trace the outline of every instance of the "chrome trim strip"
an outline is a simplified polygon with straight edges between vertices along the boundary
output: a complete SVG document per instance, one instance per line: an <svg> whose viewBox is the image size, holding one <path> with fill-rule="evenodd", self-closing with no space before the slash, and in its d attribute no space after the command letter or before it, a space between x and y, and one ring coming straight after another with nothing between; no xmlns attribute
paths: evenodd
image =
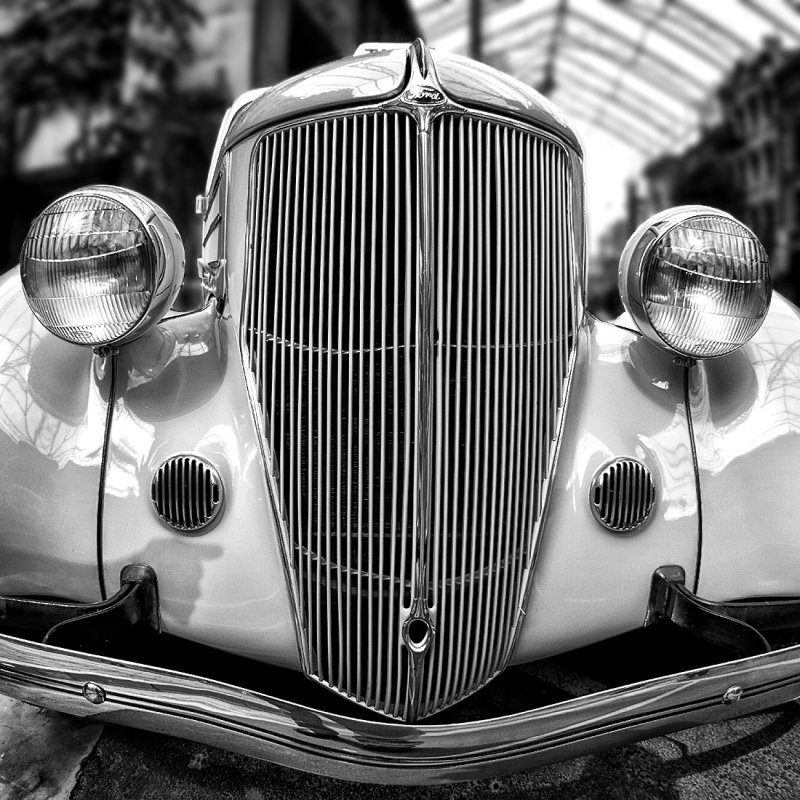
<svg viewBox="0 0 800 800"><path fill-rule="evenodd" d="M503 717L448 725L405 724L357 719L324 712L282 699L184 673L86 654L0 635L0 684L5 695L65 713L161 732L271 761L284 766L343 779L379 783L428 785L498 775L528 769L689 727L755 712L793 699L800 695L800 646L650 680ZM82 693L88 682L99 686L105 694L104 702L95 705Z"/></svg>

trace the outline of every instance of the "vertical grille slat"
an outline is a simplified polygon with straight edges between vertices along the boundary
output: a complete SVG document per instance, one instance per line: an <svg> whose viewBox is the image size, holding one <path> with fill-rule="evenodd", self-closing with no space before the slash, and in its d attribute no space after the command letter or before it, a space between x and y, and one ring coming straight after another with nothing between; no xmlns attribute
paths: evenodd
<svg viewBox="0 0 800 800"><path fill-rule="evenodd" d="M435 442L436 461L439 467L434 474L435 487L434 494L440 501L433 506L433 554L432 573L434 577L429 588L431 610L437 616L445 612L446 594L442 592L445 555L442 551L444 524L450 499L449 492L444 483L444 476L447 470L446 464L443 468L442 440L439 436ZM445 230L437 230L435 234L436 244L434 259L436 274L435 286L436 290L435 303L436 327L440 331L445 323L444 306L446 301L450 305L452 298L452 271L448 272L445 279ZM442 679L437 670L428 670L424 709L431 707L435 681ZM435 405L436 425L441 426L449 414L449 405L444 400L444 396L440 394ZM444 374L449 374L448 370L450 354L447 352L444 359L436 359L436 384L441 385ZM442 212L443 196L439 195L437 212L440 225L444 216ZM444 163L440 161L437 166L439 183L443 182ZM439 665L443 651L439 648ZM445 463L448 455L444 455ZM449 221L452 225L452 216Z"/></svg>
<svg viewBox="0 0 800 800"><path fill-rule="evenodd" d="M367 344L364 334L364 326L366 314L364 289L367 277L365 267L366 251L366 220L369 213L367 194L368 163L367 158L367 117L363 115L360 137L354 137L354 142L360 142L360 164L356 174L361 174L358 211L354 202L354 231L357 224L360 229L358 252L358 345L357 415L357 433L364 431L364 366ZM364 655L361 638L366 638L362 618L362 573L369 580L371 573L370 565L363 569L363 555L364 535L361 499L364 495L364 436L358 435L355 450L357 462L354 466L356 474L356 494L353 499L356 504L355 524L357 541L356 618L353 638L356 656L355 696L362 697L362 672Z"/></svg>
<svg viewBox="0 0 800 800"><path fill-rule="evenodd" d="M325 510L323 523L325 527L325 604L326 616L327 674L320 666L319 675L326 674L333 680L334 670L334 630L340 631L340 625L335 623L338 604L334 602L332 561L333 557L331 518L332 497L335 491L332 479L332 446L333 436L332 413L333 370L329 359L325 358L323 344L323 330L327 336L324 341L328 352L332 350L334 286L333 276L334 258L334 227L336 216L337 187L333 179L333 171L328 172L333 155L337 151L338 129L323 125L323 145L322 154L323 176L323 197L330 197L331 206L327 223L323 215L320 220L322 236L321 251L327 258L327 265L323 273L325 280L325 289L321 289L321 304L326 302L327 318L325 314L320 314L320 325L318 359L318 369L321 381L325 380L324 411L325 426L320 433L320 448L325 441L325 477L323 492L318 498L318 513ZM341 643L337 640L338 650Z"/></svg>
<svg viewBox="0 0 800 800"><path fill-rule="evenodd" d="M256 370L256 385L261 385L261 409L268 408L266 393L267 383L264 379L267 368L267 356L269 349L263 333L267 327L267 315L269 311L269 305L266 301L266 271L261 269L258 273L258 290L255 292L255 271L251 271L248 282L253 288L252 300L253 306L250 311L251 318L255 319L261 334L254 352ZM267 199L268 205L265 214L260 213L258 224L260 238L258 242L260 263L266 261L266 248L271 239L273 219L272 206L274 194L270 193ZM267 181L267 185L273 185L275 177L275 165L276 161L273 143L269 143L265 157L262 161L260 179ZM270 464L274 463L274 452L270 452ZM269 164L269 177L266 178L266 164ZM266 233L261 228L264 222L266 217ZM261 198L262 204L265 198ZM268 437L272 442L272 436Z"/></svg>
<svg viewBox="0 0 800 800"><path fill-rule="evenodd" d="M416 473L412 451L412 441L415 437L415 419L413 377L415 370L411 338L417 326L416 315L412 300L416 295L415 283L417 266L416 243L416 219L418 198L409 189L412 185L412 169L416 173L416 130L412 131L412 120L404 116L402 141L404 149L404 180L406 189L403 193L405 205L405 252L404 325L403 330L409 339L408 345L402 349L404 358L402 389L404 393L402 439L404 443L402 497L401 531L405 533L413 526L414 501L412 497L412 472ZM410 607L409 579L413 564L409 564L409 542L414 536L401 536L400 569L396 574L400 576L399 586L398 621L396 660L395 700L391 713L399 717L405 709L404 699L407 693L408 668L406 655L399 644L400 634L400 621L403 610Z"/></svg>
<svg viewBox="0 0 800 800"><path fill-rule="evenodd" d="M358 179L361 165L358 158L358 138L356 134L356 120L352 120L351 152L350 157L351 171L349 272L350 280L348 286L347 307L350 311L347 321L348 341L349 350L345 358L344 344L340 342L341 353L340 357L347 367L347 430L345 466L346 472L345 496L346 504L344 532L341 534L346 542L346 633L345 652L347 656L345 665L346 673L345 690L348 695L353 695L353 667L361 652L353 652L352 569L353 530L354 522L352 515L353 437L353 363L357 358L357 345L354 340L354 314L356 279L357 274L355 269L357 228L358 216L356 206ZM343 308L338 313L343 314Z"/></svg>
<svg viewBox="0 0 800 800"><path fill-rule="evenodd" d="M312 472L315 479L307 494L307 517L316 537L316 552L320 554L327 551L323 547L324 514L317 514L314 525L314 508L320 506L322 501L323 469L319 459L315 468L309 468L314 464L317 448L321 451L323 425L322 420L322 369L313 370L314 350L309 345L306 359L308 376L307 385L307 416L309 429L307 437L307 470ZM312 561L310 547L308 557L309 577L314 571L316 580L309 587L309 597L313 599L313 624L309 625L310 646L314 647L317 674L323 671L323 631L325 627L322 623L322 557ZM322 325L323 315L314 315L313 309L320 307L324 292L325 271L310 269L308 311L304 311L308 327L308 343L314 342L315 333L317 343L322 342ZM314 169L311 184L311 212L310 259L318 252L324 252L324 242L318 239L318 189L320 178L319 170ZM308 134L313 136L312 152L316 155L320 154L319 126L315 123ZM319 282L319 296L315 293Z"/></svg>
<svg viewBox="0 0 800 800"><path fill-rule="evenodd" d="M484 528L485 523L478 525L478 507L486 508L486 503L479 500L481 489L486 487L486 475L480 471L485 462L483 455L487 421L479 415L485 414L485 404L481 402L485 395L485 373L482 369L483 355L477 344L483 329L484 319L484 286L483 263L484 232L488 230L485 219L484 196L485 164L477 168L476 217L476 250L473 264L476 292L476 328L470 332L469 346L475 346L475 380L476 392L472 393L475 398L473 472L470 523L462 533L462 539L469 535L470 547L470 575L475 574L478 531ZM461 584L461 592L468 592L466 618L462 617L462 624L466 627L465 636L466 643L464 654L474 652L473 631L473 616L476 587L482 591L482 582L469 581ZM465 665L460 673L456 696L461 696L466 690L467 681L474 681L474 670L477 665L473 660L473 665ZM477 138L477 145L470 154L470 158L476 158L476 151L483 152L485 148L481 147L480 128L476 122L470 131L472 145ZM482 553L477 566L481 573ZM474 134L474 128L478 128L478 134ZM464 575L463 570L457 581ZM471 668L472 674L467 674Z"/></svg>
<svg viewBox="0 0 800 800"><path fill-rule="evenodd" d="M535 382L535 374L531 363L532 349L519 347L518 351L519 359L519 386L517 444L518 461L515 497L520 497L522 502L515 507L517 513L513 553L519 552L528 523L528 509L532 505L531 490L524 476L531 475L530 458L532 453L531 436L523 436L524 425L530 423L533 416L530 403ZM530 144L523 135L518 134L518 161L517 168L523 177L519 188L517 221L519 236L518 240L519 246L518 257L520 265L531 263L532 238L531 165L529 156ZM519 284L519 335L521 341L535 342L532 325L535 318L533 307L533 286L532 271L520 268L518 272ZM513 630L520 591L520 582L525 566L520 558L515 558L507 601L506 636L510 636Z"/></svg>
<svg viewBox="0 0 800 800"><path fill-rule="evenodd" d="M295 211L301 205L300 217L295 219L295 235L299 237L299 295L297 299L297 319L291 341L298 341L298 347L291 349L296 355L297 363L293 383L296 387L296 425L293 429L296 443L296 504L298 520L303 520L306 509L306 497L309 503L314 493L315 470L311 468L313 435L310 429L312 423L310 397L304 391L303 382L307 383L310 391L313 387L313 375L310 369L306 372L306 367L311 348L304 348L306 333L310 336L305 319L309 315L305 313L306 295L317 271L306 267L306 247L309 236L314 237L313 220L309 230L305 225L300 236L300 222L308 220L309 182L308 175L309 159L309 143L312 127L307 125L298 138L303 142L303 156L298 159L303 163L302 178L302 189L298 186L298 195L302 190L302 204L295 203ZM313 574L311 538L317 533L311 523L310 509L305 525L307 541L305 559L306 594L308 600L309 624L307 634L307 648L309 653L314 653L315 642L313 636L314 627ZM304 467L304 438L307 443L308 453L308 462ZM298 256L295 248L295 261ZM299 559L304 557L300 552Z"/></svg>
<svg viewBox="0 0 800 800"><path fill-rule="evenodd" d="M250 208L250 263L244 286L242 338L267 440L268 465L295 585L305 670L314 678L366 706L398 719L430 715L476 690L504 667L510 657L546 490L575 337L573 255L569 227L572 198L567 157L560 146L528 129L472 114L434 115L427 140L420 138L415 118L399 109L323 117L267 133L255 147ZM417 694L403 628L414 600L427 604L434 633L427 653L415 663L422 673ZM417 336L431 336L431 409L417 408L417 375L428 368L417 357ZM421 252L423 194L431 192L430 249ZM419 497L430 493L430 519L421 521ZM421 174L418 148L424 140L430 169ZM431 298L430 320L418 316L428 290ZM430 450L417 448L419 431L432 437ZM421 254L430 261L429 278L421 276ZM604 484L598 496L601 504L613 503ZM182 480L176 470L161 483ZM420 530L429 530L423 550ZM187 519L202 512L184 509Z"/></svg>
<svg viewBox="0 0 800 800"><path fill-rule="evenodd" d="M459 187L459 237L460 253L467 245L466 262L463 266L467 274L461 280L468 285L468 293L465 338L469 342L473 334L473 325L476 319L476 283L475 278L480 229L475 220L476 206L475 193L469 190L478 182L475 165L474 127L470 119L466 125L458 126L459 158L453 154L461 172ZM474 570L473 549L465 536L458 537L454 535L450 537L454 564L451 576L451 625L458 630L457 646L452 656L452 683L445 686L444 697L458 696L461 684L461 675L467 646L466 587L458 582L459 575L465 573L468 556ZM472 434L475 415L473 393L465 389L471 385L475 373L477 349L466 347L466 385L463 390L465 402L465 426L464 470L455 475L456 481L464 475L464 480L458 482L461 489L460 515L462 530L466 529L471 507L471 488L467 477L474 474L475 440ZM455 514L451 522L453 531L458 530L458 518ZM461 371L455 374L456 384L461 388ZM459 315L456 328L460 332L461 315ZM464 206L466 206L466 230L464 224ZM464 162L466 166L468 178L464 178ZM458 603L458 616L455 617L456 600ZM461 353L463 348L458 348L457 356ZM460 560L457 555L460 548Z"/></svg>
<svg viewBox="0 0 800 800"><path fill-rule="evenodd" d="M499 593L497 615L492 648L496 656L494 668L501 666L500 657L503 651L503 643L508 637L508 611L514 572L518 562L515 556L518 532L517 523L522 500L518 483L519 463L522 449L521 424L519 413L520 358L524 348L515 344L526 341L519 321L522 317L521 300L524 295L521 283L523 276L520 254L522 239L519 211L521 189L524 179L519 171L518 152L518 132L512 129L507 136L505 167L509 174L520 175L518 182L513 182L509 188L507 257L511 266L506 282L507 306L505 312L507 319L506 346L511 345L507 358L509 379L506 412L509 425L508 450L505 463L506 472L504 498L505 537L501 565L502 573L498 578Z"/></svg>
<svg viewBox="0 0 800 800"><path fill-rule="evenodd" d="M344 620L345 613L349 611L349 578L345 581L344 573L346 566L342 551L343 547L348 552L348 543L344 538L342 523L344 515L341 466L344 462L344 441L346 426L343 422L342 413L337 413L337 462L338 468L336 482L336 514L334 522L336 529L337 594L335 601L338 611L338 670L336 679L328 678L334 685L341 686L346 682L345 664L347 637L347 627ZM335 347L330 350L329 357L338 350L340 356L335 359L337 374L337 389L335 405L336 410L344 407L344 359L341 353L343 347L345 282L343 278L345 270L346 249L341 238L346 236L347 203L346 194L347 184L341 163L345 161L345 155L348 151L347 120L340 123L342 134L341 156L338 150L332 154L332 173L336 174L341 188L341 197L338 229L330 234L332 239L336 238L339 250L337 279L338 285L338 304L336 309L337 327L337 335ZM342 591L346 587L347 595Z"/></svg>
<svg viewBox="0 0 800 800"><path fill-rule="evenodd" d="M509 269L503 278L502 303L497 310L498 317L502 317L504 354L502 374L502 398L500 418L508 430L508 435L503 437L503 447L500 462L500 478L498 511L502 532L497 549L497 558L491 561L494 572L492 599L492 610L490 630L492 638L489 644L492 655L491 663L484 674L487 678L496 671L502 650L498 636L501 631L500 609L506 596L508 574L510 570L510 538L511 534L508 503L511 499L509 481L513 479L510 462L515 444L515 417L510 404L515 390L513 364L516 353L518 339L512 335L515 317L511 289L511 285L519 271L519 266L514 257L512 243L516 232L513 228L513 210L516 181L500 181L504 187L503 206L503 258ZM511 169L509 129L505 128L502 133L502 155L500 173L513 175L518 174ZM500 432L499 420L496 432Z"/></svg>
<svg viewBox="0 0 800 800"><path fill-rule="evenodd" d="M398 537L392 534L397 530L398 519L401 513L398 508L401 503L399 474L400 464L399 410L401 399L400 392L395 387L391 397L392 405L392 479L390 510L390 526L391 538L390 545L389 577L397 575ZM400 601L391 593L387 603L388 616L387 647L387 669L386 684L383 696L383 707L389 714L396 714L396 706L393 700L392 689L395 682L395 642L400 638L397 630L399 623ZM402 163L399 152L401 139L400 135L399 118L395 116L386 121L392 125L394 149L392 173L393 207L397 213L400 207ZM395 225L393 238L392 261L395 267L392 276L393 292L392 296L395 303L400 294L402 284L402 273L397 267L400 262L401 247L399 226ZM391 340L395 345L392 349L392 374L398 377L400 366L399 347L396 346L399 341L400 314L391 314L392 335Z"/></svg>

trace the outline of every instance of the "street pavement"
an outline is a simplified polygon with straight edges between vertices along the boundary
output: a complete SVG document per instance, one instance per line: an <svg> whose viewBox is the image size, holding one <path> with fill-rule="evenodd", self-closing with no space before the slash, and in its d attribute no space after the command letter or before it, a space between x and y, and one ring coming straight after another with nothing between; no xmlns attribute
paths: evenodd
<svg viewBox="0 0 800 800"><path fill-rule="evenodd" d="M104 728L98 723L88 723L0 696L0 798L6 800L68 800L81 766L93 750Z"/></svg>

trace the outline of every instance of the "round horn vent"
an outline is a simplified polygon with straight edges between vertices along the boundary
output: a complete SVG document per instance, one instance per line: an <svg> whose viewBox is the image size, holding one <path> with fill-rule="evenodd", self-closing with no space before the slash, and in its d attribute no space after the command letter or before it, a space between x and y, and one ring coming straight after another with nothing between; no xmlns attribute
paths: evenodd
<svg viewBox="0 0 800 800"><path fill-rule="evenodd" d="M217 469L200 457L188 455L173 456L158 468L153 476L151 487L151 498L158 516L167 526L184 533L193 533L205 528L217 519L222 508L224 495L222 482Z"/></svg>
<svg viewBox="0 0 800 800"><path fill-rule="evenodd" d="M604 466L595 474L590 491L590 505L597 520L609 530L620 533L631 531L641 527L650 517L655 501L656 494L654 481L650 470L639 461L629 458L617 458Z"/></svg>

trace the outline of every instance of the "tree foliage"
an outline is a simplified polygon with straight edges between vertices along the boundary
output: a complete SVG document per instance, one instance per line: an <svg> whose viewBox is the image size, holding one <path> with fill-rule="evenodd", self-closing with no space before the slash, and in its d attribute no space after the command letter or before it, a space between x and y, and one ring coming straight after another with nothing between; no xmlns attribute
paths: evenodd
<svg viewBox="0 0 800 800"><path fill-rule="evenodd" d="M201 189L216 130L229 99L224 85L187 89L182 79L193 59L192 31L203 20L191 0L6 0L0 19L8 33L0 37L0 176L13 181L16 157L42 118L67 107L82 121L81 135L69 152L72 163L115 163L113 179L149 195L174 216L179 225L191 220L194 195Z"/></svg>
<svg viewBox="0 0 800 800"><path fill-rule="evenodd" d="M228 93L222 81L210 86L188 87L181 80L194 57L191 38L192 27L203 20L189 0L130 0L131 16L126 44L127 89L115 104L106 122L94 127L78 146L84 149L83 157L106 158L117 156L121 157L121 181L149 196L170 212L181 227L190 224L194 209L194 196L202 190L209 159L220 120L229 101Z"/></svg>
<svg viewBox="0 0 800 800"><path fill-rule="evenodd" d="M118 85L124 51L120 46L126 39L132 3L127 0L14 0L6 12L11 17L11 32L2 38L0 50L0 95L12 109L39 104L60 104L67 98L74 100L95 100L99 92Z"/></svg>

